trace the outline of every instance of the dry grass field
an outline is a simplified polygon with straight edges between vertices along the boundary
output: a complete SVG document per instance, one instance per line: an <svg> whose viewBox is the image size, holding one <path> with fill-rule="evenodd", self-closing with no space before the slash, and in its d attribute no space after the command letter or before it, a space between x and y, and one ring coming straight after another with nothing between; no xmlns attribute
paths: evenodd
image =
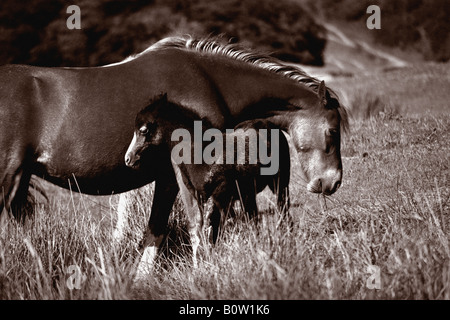
<svg viewBox="0 0 450 320"><path fill-rule="evenodd" d="M297 171L294 157L291 187L293 224L291 228L273 208L273 198L268 192L258 195L263 218L258 227L242 218L227 222L223 235L215 247L202 247L198 268L193 267L181 203L177 204L170 220L170 234L156 268L146 281L133 286L132 275L138 247L151 205L150 189L146 188L131 209L130 229L122 243L115 243L112 238L116 218L117 196L93 197L63 190L43 183L50 201L39 201L35 206L35 216L23 225L11 222L0 233L0 299L450 299L450 171L449 164L450 144L450 66L430 63L368 75L336 78L329 85L341 93L352 114L351 131L342 141L344 175L342 187L332 196L325 198L307 193ZM81 280L78 284L73 278L79 274Z"/></svg>

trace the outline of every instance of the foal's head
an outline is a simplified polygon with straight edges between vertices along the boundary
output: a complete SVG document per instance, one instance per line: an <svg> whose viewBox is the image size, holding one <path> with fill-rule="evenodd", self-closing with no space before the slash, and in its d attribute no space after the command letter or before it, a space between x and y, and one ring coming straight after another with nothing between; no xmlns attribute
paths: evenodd
<svg viewBox="0 0 450 320"><path fill-rule="evenodd" d="M138 164L144 150L153 145L157 146L164 142L164 137L162 129L164 128L164 119L158 117L159 113L167 106L167 94L161 94L150 101L149 105L139 112L136 116L134 134L125 156L125 162L127 166L132 167L136 166Z"/></svg>

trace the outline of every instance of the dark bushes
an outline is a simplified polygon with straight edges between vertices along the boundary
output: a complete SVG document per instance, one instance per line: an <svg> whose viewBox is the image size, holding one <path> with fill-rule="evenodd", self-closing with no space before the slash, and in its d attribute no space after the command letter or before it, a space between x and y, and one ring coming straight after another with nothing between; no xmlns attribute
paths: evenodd
<svg viewBox="0 0 450 320"><path fill-rule="evenodd" d="M34 0L24 3L13 0L3 0L0 5L0 64L9 63L23 63L47 66L95 66L119 61L131 54L140 52L154 42L166 36L176 34L189 34L198 36L219 35L244 43L248 46L269 52L280 58L292 61L318 65L323 64L322 54L325 44L324 31L297 2L290 0L194 0L190 1L178 0L155 0L105 1L74 0L70 4L78 5L81 10L81 30L69 30L66 26L66 21L69 16L66 12L68 4L62 0Z"/></svg>

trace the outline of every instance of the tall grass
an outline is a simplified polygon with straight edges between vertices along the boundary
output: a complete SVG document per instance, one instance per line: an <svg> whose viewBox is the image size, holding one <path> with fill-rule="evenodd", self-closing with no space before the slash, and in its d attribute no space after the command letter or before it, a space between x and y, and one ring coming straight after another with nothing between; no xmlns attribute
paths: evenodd
<svg viewBox="0 0 450 320"><path fill-rule="evenodd" d="M345 156L350 141L346 140L344 147L344 184L335 196L325 198L306 194L300 180L295 178L297 165L294 160L293 181L291 188L293 225L288 225L271 205L273 196L267 192L259 196L259 203L264 204L262 221L256 225L241 217L226 223L222 237L214 247L204 245L200 251L198 268L193 267L185 220L180 203L176 207L169 224L170 235L155 269L145 282L133 284L132 277L138 248L151 203L151 196L140 196L132 207L129 232L122 243L115 244L111 237L115 221L115 207L105 208L102 214L91 212L88 198L56 194L47 207L36 207L36 216L24 225L11 222L3 229L0 244L0 296L5 299L299 299L450 299L449 205L448 168L441 157L449 150L434 153L424 161L422 154L428 149L444 145L449 135L448 126L450 119L402 123L401 119L387 120L354 122L352 137L347 137L362 150L370 150L367 155ZM77 288L69 289L73 272L67 272L70 265L78 266L87 279ZM380 289L370 289L366 283L371 275L370 265L380 269ZM432 132L435 128L436 136L427 140L426 132ZM394 138L398 144L392 146Z"/></svg>
<svg viewBox="0 0 450 320"><path fill-rule="evenodd" d="M343 137L342 148L344 172L343 184L335 196L325 197L308 194L298 172L299 168L296 158L292 157L291 198L292 225L283 220L275 208L273 194L265 192L257 196L263 218L257 226L241 217L226 222L222 236L215 246L202 245L198 267L193 267L182 204L177 203L169 221L168 235L154 269L145 282L133 283L133 274L144 229L149 217L152 197L151 188L145 188L130 206L129 227L122 242L116 243L112 237L116 220L117 196L99 198L53 189L47 204L35 205L35 215L22 224L10 220L0 231L0 299L450 299L450 254L449 243L450 221L450 171L448 163L450 128L450 116L409 118L400 113L393 117L380 115L379 110L386 110L384 100L367 95L355 98L353 109L366 108L362 113L370 116L353 116L351 134ZM379 287L370 285L375 269L379 270Z"/></svg>
<svg viewBox="0 0 450 320"><path fill-rule="evenodd" d="M389 99L378 94L367 91L360 91L362 92L355 93L351 99L349 107L351 116L356 120L364 120L376 117L385 118L393 118L397 117L403 113L400 106Z"/></svg>

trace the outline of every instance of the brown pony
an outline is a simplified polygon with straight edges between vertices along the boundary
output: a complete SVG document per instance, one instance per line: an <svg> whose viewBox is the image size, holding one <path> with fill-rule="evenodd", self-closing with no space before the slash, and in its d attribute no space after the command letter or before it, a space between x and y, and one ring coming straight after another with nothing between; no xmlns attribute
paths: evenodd
<svg viewBox="0 0 450 320"><path fill-rule="evenodd" d="M237 48L233 45L223 45L211 39L199 40L188 38L167 38L155 44L143 52L120 63L102 67L86 68L48 68L20 65L0 66L0 212L18 212L26 198L31 175L36 175L62 187L94 195L104 195L128 191L156 181L152 211L144 241L142 263L150 264L165 234L168 219L178 188L169 153L157 148L149 151L145 163L136 171L126 166L123 160L133 131L136 114L155 96L166 91L173 102L209 121L213 127L222 130L249 119L267 119L290 135L299 154L309 191L330 194L337 190L342 180L342 167L340 151L340 128L347 124L345 110L340 106L337 96L328 88L296 67L288 66L273 58Z"/></svg>

